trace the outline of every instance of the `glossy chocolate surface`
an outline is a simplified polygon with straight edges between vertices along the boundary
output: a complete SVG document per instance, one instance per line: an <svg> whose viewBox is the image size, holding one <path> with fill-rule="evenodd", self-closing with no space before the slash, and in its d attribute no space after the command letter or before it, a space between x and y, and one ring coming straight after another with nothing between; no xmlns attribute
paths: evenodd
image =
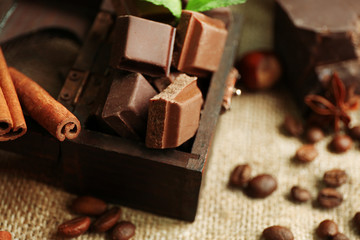
<svg viewBox="0 0 360 240"><path fill-rule="evenodd" d="M225 25L222 21L205 16L204 14L191 11L183 10L180 21L177 27L177 31L174 50L174 64L178 70L196 76L205 76L217 70L221 59L224 48L227 35L227 31Z"/></svg>
<svg viewBox="0 0 360 240"><path fill-rule="evenodd" d="M115 68L145 74L152 76L165 76L169 75L172 56L175 33L175 29L169 25L133 16L125 15L127 16L119 16L116 21L114 39L111 60L110 64Z"/></svg>
<svg viewBox="0 0 360 240"><path fill-rule="evenodd" d="M195 135L199 124L200 112L203 101L201 92L197 86L196 77L190 77L185 74L183 74L170 85L162 92L150 100L146 139L146 146L152 148L172 148L177 147Z"/></svg>
<svg viewBox="0 0 360 240"><path fill-rule="evenodd" d="M133 139L140 139L144 138L146 130L146 123L148 111L149 101L152 97L156 95L156 92L144 77L138 73L130 73L132 74L116 76L113 81L102 113L103 120L118 134L121 136Z"/></svg>

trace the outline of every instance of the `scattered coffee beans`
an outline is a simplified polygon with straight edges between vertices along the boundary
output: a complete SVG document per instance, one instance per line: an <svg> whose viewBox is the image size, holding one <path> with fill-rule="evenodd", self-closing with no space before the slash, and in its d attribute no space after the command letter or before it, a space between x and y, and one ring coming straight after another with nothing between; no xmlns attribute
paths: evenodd
<svg viewBox="0 0 360 240"><path fill-rule="evenodd" d="M305 163L308 163L314 161L317 156L318 156L318 152L315 147L315 146L311 144L308 144L304 145L297 150L295 157L298 161Z"/></svg>
<svg viewBox="0 0 360 240"><path fill-rule="evenodd" d="M325 184L330 187L338 187L347 182L347 175L345 171L340 169L331 169L333 170L326 171L323 178Z"/></svg>
<svg viewBox="0 0 360 240"><path fill-rule="evenodd" d="M241 187L239 188L246 186L246 185L249 181L251 177L251 167L247 164L242 164L244 165L239 165L235 167L230 176L230 185L236 187Z"/></svg>
<svg viewBox="0 0 360 240"><path fill-rule="evenodd" d="M312 127L308 129L307 130L305 136L306 140L311 143L315 143L323 139L324 137L324 133L322 129L318 127Z"/></svg>
<svg viewBox="0 0 360 240"><path fill-rule="evenodd" d="M93 223L92 228L95 232L104 232L108 230L114 226L117 222L120 217L121 213L121 212L120 208L116 207L113 207L113 208L107 211L102 215Z"/></svg>
<svg viewBox="0 0 360 240"><path fill-rule="evenodd" d="M12 235L7 231L0 231L0 240L12 240Z"/></svg>
<svg viewBox="0 0 360 240"><path fill-rule="evenodd" d="M81 196L74 200L71 206L71 210L76 213L80 214L87 215L95 216L100 215L105 212L107 208L107 204L103 201L94 197L88 196Z"/></svg>
<svg viewBox="0 0 360 240"><path fill-rule="evenodd" d="M65 222L61 224L58 228L58 235L62 237L69 238L75 237L79 236L87 231L90 225L91 221L89 217L79 217Z"/></svg>
<svg viewBox="0 0 360 240"><path fill-rule="evenodd" d="M353 144L353 142L351 138L347 135L343 134L337 134L330 143L330 146L333 151L337 153L341 153L345 152L351 148Z"/></svg>
<svg viewBox="0 0 360 240"><path fill-rule="evenodd" d="M294 237L291 231L287 227L279 226L273 226L266 228L263 232L263 236L265 240L294 240Z"/></svg>
<svg viewBox="0 0 360 240"><path fill-rule="evenodd" d="M250 197L259 198L264 198L268 196L274 192L277 188L277 183L276 179L272 176L268 174L262 174L257 176L250 180L247 187L246 192Z"/></svg>
<svg viewBox="0 0 360 240"><path fill-rule="evenodd" d="M360 212L357 212L354 216L353 220L354 224L359 232L360 230Z"/></svg>
<svg viewBox="0 0 360 240"><path fill-rule="evenodd" d="M355 140L360 140L360 125L356 126L355 126L349 129L349 135Z"/></svg>
<svg viewBox="0 0 360 240"><path fill-rule="evenodd" d="M295 136L297 137L301 135L302 135L303 131L303 127L302 123L298 121L293 117L291 115L287 115L285 118L283 126L287 133L291 135L291 136Z"/></svg>
<svg viewBox="0 0 360 240"><path fill-rule="evenodd" d="M120 221L114 228L112 234L112 240L127 240L131 238L135 235L135 229L136 229L135 225L130 222L124 221Z"/></svg>
<svg viewBox="0 0 360 240"><path fill-rule="evenodd" d="M320 205L321 206L325 208L333 208L338 206L342 203L343 199L343 198L342 194L337 191L336 189L330 188L324 188L319 192L317 200Z"/></svg>
<svg viewBox="0 0 360 240"><path fill-rule="evenodd" d="M317 235L321 238L329 238L335 236L337 233L338 235L338 227L336 223L333 221L328 219L323 221L319 224L319 225L316 231Z"/></svg>
<svg viewBox="0 0 360 240"><path fill-rule="evenodd" d="M331 239L334 240L349 240L349 238L345 235L342 233L338 233Z"/></svg>
<svg viewBox="0 0 360 240"><path fill-rule="evenodd" d="M291 188L291 196L294 201L299 202L306 202L310 200L311 198L311 194L306 189L296 186L295 186Z"/></svg>

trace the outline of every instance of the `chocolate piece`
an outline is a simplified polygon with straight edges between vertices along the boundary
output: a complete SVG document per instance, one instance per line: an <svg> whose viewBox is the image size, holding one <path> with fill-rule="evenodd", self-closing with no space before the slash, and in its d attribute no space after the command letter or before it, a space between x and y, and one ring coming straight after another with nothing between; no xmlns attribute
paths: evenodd
<svg viewBox="0 0 360 240"><path fill-rule="evenodd" d="M334 0L319 0L315 1L307 0L294 0L290 1L284 0L277 0L277 4L275 24L275 48L285 66L286 77L299 102L302 103L304 96L311 92L317 91L319 84L319 79L316 68L325 64L335 64L339 62L350 60L355 60L359 58L359 47L358 42L360 37L359 26L360 22L358 16L360 13L360 6L357 0L346 0L342 1Z"/></svg>
<svg viewBox="0 0 360 240"><path fill-rule="evenodd" d="M219 20L208 17L203 14L191 11L183 10L177 30L174 51L174 64L179 71L198 76L207 76L208 74L217 70L221 59L227 36L227 31L223 22Z"/></svg>
<svg viewBox="0 0 360 240"><path fill-rule="evenodd" d="M114 40L111 59L111 64L114 68L127 70L134 72L138 72L152 76L169 76L175 35L175 29L169 25L133 16L121 16L117 18L115 29Z"/></svg>
<svg viewBox="0 0 360 240"><path fill-rule="evenodd" d="M103 109L102 116L103 120L117 133L121 136L134 139L140 139L145 136L147 115L148 111L149 101L152 97L156 95L156 91L152 87L142 75L138 73L131 73L131 74L115 77L113 81L106 101Z"/></svg>
<svg viewBox="0 0 360 240"><path fill-rule="evenodd" d="M162 92L150 100L149 110L146 139L146 146L152 148L173 148L179 146L193 136L196 132L199 124L200 112L203 101L201 92L197 86L196 77L190 77L182 73L175 82L170 85Z"/></svg>

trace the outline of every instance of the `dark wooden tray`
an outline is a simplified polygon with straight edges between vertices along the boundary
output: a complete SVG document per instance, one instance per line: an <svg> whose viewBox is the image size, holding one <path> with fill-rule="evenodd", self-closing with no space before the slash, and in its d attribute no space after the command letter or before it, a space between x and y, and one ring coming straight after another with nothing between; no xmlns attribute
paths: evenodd
<svg viewBox="0 0 360 240"><path fill-rule="evenodd" d="M30 119L28 120L29 130L25 136L15 141L0 143L1 149L26 155L31 159L37 158L46 159L48 171L57 173L61 178L61 184L66 190L78 194L91 194L112 202L166 216L193 222L195 218L201 186L206 167L209 148L220 111L226 78L233 64L239 37L241 24L241 17L234 12L234 20L229 30L229 34L219 70L212 76L203 111L201 116L200 125L189 151L178 149L156 150L146 148L143 143L132 141L109 134L105 131L98 131L96 122L96 114L100 105L97 100L103 89L107 88L110 71L103 60L109 57L109 34L112 28L113 20L112 14L105 9L100 9L82 45L78 55L58 95L58 99L78 116L83 125L81 133L77 139L60 143Z"/></svg>

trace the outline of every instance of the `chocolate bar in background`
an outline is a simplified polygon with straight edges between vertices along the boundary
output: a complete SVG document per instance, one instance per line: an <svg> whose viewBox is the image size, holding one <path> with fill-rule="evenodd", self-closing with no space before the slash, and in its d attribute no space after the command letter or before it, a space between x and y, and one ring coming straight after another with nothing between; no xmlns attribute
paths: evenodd
<svg viewBox="0 0 360 240"><path fill-rule="evenodd" d="M275 48L284 66L284 72L285 78L293 92L297 101L303 106L304 102L303 100L305 95L318 91L321 87L321 77L319 77L319 70L324 66L332 66L327 69L343 69L344 72L349 72L347 61L354 60L354 65L359 59L360 47L359 43L360 35L359 27L360 23L360 3L356 0L344 0L340 1L336 0L294 0L290 1L284 0L277 0L275 20ZM349 81L359 82L358 77L352 77Z"/></svg>
<svg viewBox="0 0 360 240"><path fill-rule="evenodd" d="M117 74L112 83L103 109L102 116L103 119L118 135L136 140L144 139L146 131L147 118L149 101L152 97L156 95L156 92L144 77L138 73L132 73L124 75Z"/></svg>
<svg viewBox="0 0 360 240"><path fill-rule="evenodd" d="M197 77L190 77L185 74L182 74L162 92L154 97L150 100L146 138L146 146L150 148L162 149L167 148L174 148L179 146L194 136L198 128L200 117L200 113L203 101L201 92L197 86Z"/></svg>
<svg viewBox="0 0 360 240"><path fill-rule="evenodd" d="M113 68L137 72L152 76L168 76L170 72L170 68L172 57L175 35L175 29L169 25L133 16L118 16L116 23L113 41L114 41L110 63Z"/></svg>
<svg viewBox="0 0 360 240"><path fill-rule="evenodd" d="M173 65L181 72L200 77L208 76L213 72L217 70L222 56L227 36L227 31L223 22L217 19L211 18L201 13L191 11L183 10L177 29L173 58Z"/></svg>

